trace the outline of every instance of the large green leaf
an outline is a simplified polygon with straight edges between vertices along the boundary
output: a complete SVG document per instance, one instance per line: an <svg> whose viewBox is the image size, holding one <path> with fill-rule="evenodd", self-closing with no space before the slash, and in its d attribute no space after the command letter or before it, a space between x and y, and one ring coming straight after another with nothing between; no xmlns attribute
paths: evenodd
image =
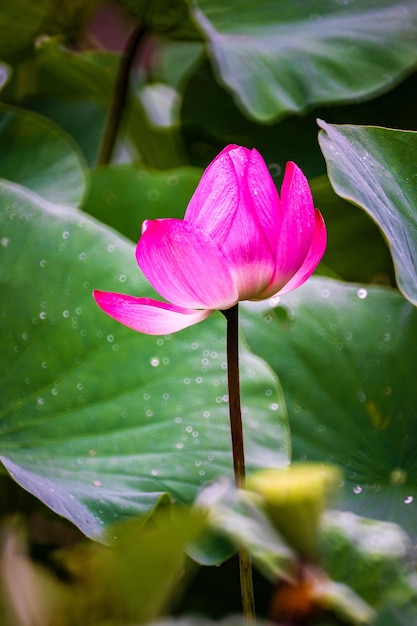
<svg viewBox="0 0 417 626"><path fill-rule="evenodd" d="M271 166L271 172L278 180L285 169L285 163L289 160L293 160L310 176L316 176L325 173L325 168L317 142L317 127L315 114L302 117L291 116L281 123L270 125L261 125L255 121L247 118L236 106L229 94L217 83L207 62L195 71L185 87L181 110L181 130L193 164L204 166L228 143L235 143L250 147L255 146ZM202 107L200 102L208 100L210 106Z"/></svg>
<svg viewBox="0 0 417 626"><path fill-rule="evenodd" d="M4 147L0 152L0 177L25 186L41 195L53 203L77 206L81 203L87 187L86 173L87 166L77 145L60 129L52 122L45 118L31 112L0 105L0 143Z"/></svg>
<svg viewBox="0 0 417 626"><path fill-rule="evenodd" d="M404 295L413 303L417 305L417 176L415 164L417 160L417 132L372 127L354 126L349 125L339 126L319 122L323 130L320 134L320 144L327 161L330 179L335 190L340 195L365 209L373 218L384 233L390 247L395 267L398 285Z"/></svg>
<svg viewBox="0 0 417 626"><path fill-rule="evenodd" d="M118 164L91 170L91 190L83 206L83 210L116 229L123 234L136 242L139 238L142 222L146 219L152 219L170 217L183 218L188 203L201 178L201 169L187 167L161 171L147 169L136 165L126 164Z"/></svg>
<svg viewBox="0 0 417 626"><path fill-rule="evenodd" d="M415 623L417 615L417 594L412 563L409 557L412 547L411 540L399 526L390 522L380 521L363 518L348 512L329 511L324 517L322 532L322 552L323 566L332 578L350 586L373 607L379 610L391 604L402 609L403 613L408 616L408 624Z"/></svg>
<svg viewBox="0 0 417 626"><path fill-rule="evenodd" d="M325 219L328 238L328 242L324 262L338 277L349 281L370 282L393 285L395 281L391 257L387 246L378 228L372 219L357 207L337 196L331 186L327 176L322 176L309 181L315 205L319 208Z"/></svg>
<svg viewBox="0 0 417 626"><path fill-rule="evenodd" d="M269 124L260 124L247 118L237 107L229 93L217 83L207 61L194 72L185 86L181 108L181 131L192 163L204 167L228 142L257 148L271 166L271 172L278 183L287 161L293 160L301 167L309 179L325 173L325 162L320 151L317 139L317 117L325 119L329 122L339 123L347 120L354 124L371 124L394 128L416 128L415 104L417 96L417 74L414 74L390 91L370 101L330 106L324 105L305 115L292 115L277 123ZM201 107L203 101L209 102L211 106Z"/></svg>
<svg viewBox="0 0 417 626"><path fill-rule="evenodd" d="M233 0L223 5L216 0L192 0L194 18L206 36L211 56L219 75L219 79L233 94L236 100L246 113L257 120L266 121L277 119L291 112L302 112L319 103L344 102L371 96L388 89L416 67L417 53L415 42L417 31L417 6L414 0L363 0L359 2L341 2L337 0L304 0L300 2L267 0L260 3L250 3L244 0Z"/></svg>
<svg viewBox="0 0 417 626"><path fill-rule="evenodd" d="M133 245L79 211L55 207L26 189L5 183L1 191L1 251L0 272L2 322L0 439L0 456L15 480L46 503L51 509L75 522L87 535L97 536L104 527L119 518L150 511L165 493L180 502L193 500L201 485L220 475L232 475L225 361L225 321L219 313L202 323L173 336L152 337L133 332L105 316L95 304L90 291L95 288L150 295L151 291L136 265ZM243 348L241 354L243 411L249 472L258 467L281 465L288 461L288 441L283 398L272 371L264 362Z"/></svg>
<svg viewBox="0 0 417 626"><path fill-rule="evenodd" d="M341 506L365 516L394 521L403 525L413 536L417 536L416 514L417 498L417 411L415 399L415 363L417 356L417 310L397 292L389 288L344 284L328 279L312 278L300 289L281 298L242 308L241 320L245 335L252 349L272 366L282 383L290 421L294 460L321 460L339 464L345 472L343 495Z"/></svg>

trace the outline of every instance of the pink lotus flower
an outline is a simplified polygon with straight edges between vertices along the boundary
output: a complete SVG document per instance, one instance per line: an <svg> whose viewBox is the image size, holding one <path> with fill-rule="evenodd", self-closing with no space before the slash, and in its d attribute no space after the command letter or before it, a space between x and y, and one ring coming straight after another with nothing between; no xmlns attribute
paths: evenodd
<svg viewBox="0 0 417 626"><path fill-rule="evenodd" d="M288 162L279 196L265 163L257 151L229 144L207 168L187 208L184 219L160 219L144 222L141 236L136 249L136 259L145 276L154 288L167 302L109 292L93 291L98 304L107 314L130 328L146 334L162 335L178 331L205 319L216 310L225 310L242 300L262 300L277 294L284 294L300 286L310 277L324 253L326 245L326 228L320 212L314 207L307 179L297 165Z"/></svg>

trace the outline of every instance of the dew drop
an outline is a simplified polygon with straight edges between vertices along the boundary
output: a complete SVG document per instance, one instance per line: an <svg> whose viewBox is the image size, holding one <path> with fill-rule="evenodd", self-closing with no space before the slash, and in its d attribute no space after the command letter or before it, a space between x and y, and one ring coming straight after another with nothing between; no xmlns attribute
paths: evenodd
<svg viewBox="0 0 417 626"><path fill-rule="evenodd" d="M158 367L160 365L160 361L158 357L153 357L152 359L151 357L150 363L152 367Z"/></svg>
<svg viewBox="0 0 417 626"><path fill-rule="evenodd" d="M361 494L363 490L361 486L360 485L356 485L353 489L353 492L356 494Z"/></svg>
<svg viewBox="0 0 417 626"><path fill-rule="evenodd" d="M364 299L367 297L368 293L368 292L366 289L362 288L357 290L357 295L359 299Z"/></svg>
<svg viewBox="0 0 417 626"><path fill-rule="evenodd" d="M282 170L281 166L277 163L270 163L268 166L268 168L272 177L276 177L280 175Z"/></svg>
<svg viewBox="0 0 417 626"><path fill-rule="evenodd" d="M395 468L390 474L389 479L391 484L394 485L403 485L407 480L407 473L404 469L400 468Z"/></svg>
<svg viewBox="0 0 417 626"><path fill-rule="evenodd" d="M159 191L156 189L150 189L147 194L149 200L154 201L158 199L160 195Z"/></svg>
<svg viewBox="0 0 417 626"><path fill-rule="evenodd" d="M167 182L168 186L172 187L178 185L179 181L178 177L174 175L170 175L167 179Z"/></svg>
<svg viewBox="0 0 417 626"><path fill-rule="evenodd" d="M408 497L404 499L404 503L407 504L411 504L413 501L413 496L408 496Z"/></svg>

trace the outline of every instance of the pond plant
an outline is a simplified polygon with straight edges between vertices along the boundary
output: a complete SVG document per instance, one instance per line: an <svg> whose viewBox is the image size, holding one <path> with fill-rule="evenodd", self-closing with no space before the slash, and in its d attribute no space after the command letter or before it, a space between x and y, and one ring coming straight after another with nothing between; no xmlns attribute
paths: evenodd
<svg viewBox="0 0 417 626"><path fill-rule="evenodd" d="M417 87L417 5L414 0L262 0L258 2L206 0L15 1L0 8L0 303L2 348L0 356L0 624L7 626L89 626L272 624L279 626L403 626L417 623L416 541L417 537L417 410L414 366L417 355L417 136L415 106Z"/></svg>

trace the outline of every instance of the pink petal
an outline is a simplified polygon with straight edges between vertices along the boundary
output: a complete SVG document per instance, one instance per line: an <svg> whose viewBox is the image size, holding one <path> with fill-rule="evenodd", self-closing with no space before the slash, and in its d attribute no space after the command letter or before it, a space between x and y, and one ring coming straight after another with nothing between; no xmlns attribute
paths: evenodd
<svg viewBox="0 0 417 626"><path fill-rule="evenodd" d="M239 198L239 182L233 161L229 154L237 146L231 145L225 148L212 162L204 172L196 190L190 201L183 219L193 224L202 230L213 239L220 247L225 238L238 208ZM247 149L241 148L239 150L245 151Z"/></svg>
<svg viewBox="0 0 417 626"><path fill-rule="evenodd" d="M316 209L315 212L315 220L316 218L313 240L306 258L299 269L278 293L280 294L284 294L289 292L300 286L309 278L316 268L322 258L326 248L327 240L327 233L324 221L320 211Z"/></svg>
<svg viewBox="0 0 417 626"><path fill-rule="evenodd" d="M259 223L259 227L263 231L271 249L275 253L278 243L280 233L281 219L281 211L279 195L269 171L262 157L256 149L252 150L247 170L247 189L252 201L255 215Z"/></svg>
<svg viewBox="0 0 417 626"><path fill-rule="evenodd" d="M146 277L157 292L167 300L181 307L212 309L223 309L232 306L238 299L238 293L224 257L212 239L192 224L176 219L166 219L146 222L145 229L137 245L136 254L137 261Z"/></svg>
<svg viewBox="0 0 417 626"><path fill-rule="evenodd" d="M233 145L229 145L218 155L205 172L185 214L185 220L199 227L214 240L226 259L241 299L252 298L269 284L275 269L275 252L279 234L280 219L279 198L274 184L264 161L257 151Z"/></svg>
<svg viewBox="0 0 417 626"><path fill-rule="evenodd" d="M227 237L223 244L221 249L239 293L239 301L255 297L271 282L275 268L275 258L263 231L260 226L252 204L251 198L249 196L244 210L239 210L236 215ZM242 196L248 195L247 190L242 189Z"/></svg>
<svg viewBox="0 0 417 626"><path fill-rule="evenodd" d="M214 311L208 310L197 311L183 308L147 298L137 298L127 295L110 292L105 292L94 290L93 295L100 308L111 317L128 327L139 332L152 335L163 335L176 332L201 321L209 316Z"/></svg>
<svg viewBox="0 0 417 626"><path fill-rule="evenodd" d="M233 161L238 177L240 190L239 207L226 238L221 247L222 251L228 262L235 282L238 288L240 300L255 298L270 282L275 272L275 252L280 230L280 210L278 193L263 159L255 149L249 152L245 149L234 149L229 152L230 157Z"/></svg>
<svg viewBox="0 0 417 626"><path fill-rule="evenodd" d="M287 165L281 190L282 222L276 254L276 271L270 288L276 287L276 292L295 274L304 262L311 246L315 227L315 212L310 189L306 178L300 168L290 161Z"/></svg>

